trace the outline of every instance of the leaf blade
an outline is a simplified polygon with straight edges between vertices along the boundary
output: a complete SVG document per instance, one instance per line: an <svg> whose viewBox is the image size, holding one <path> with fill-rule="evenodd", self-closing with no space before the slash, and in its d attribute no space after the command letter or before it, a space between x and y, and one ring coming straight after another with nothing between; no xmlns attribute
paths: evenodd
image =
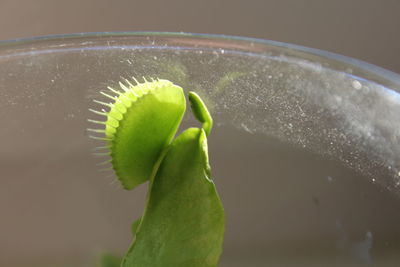
<svg viewBox="0 0 400 267"><path fill-rule="evenodd" d="M168 266L181 267L216 267L222 250L224 230L224 213L222 205L214 184L208 177L206 169L208 157L204 157L205 147L202 142L206 141L206 136L203 129L191 128L182 133L171 145L163 160L151 185L149 200L134 242L120 266L127 267L149 266L154 267Z"/></svg>

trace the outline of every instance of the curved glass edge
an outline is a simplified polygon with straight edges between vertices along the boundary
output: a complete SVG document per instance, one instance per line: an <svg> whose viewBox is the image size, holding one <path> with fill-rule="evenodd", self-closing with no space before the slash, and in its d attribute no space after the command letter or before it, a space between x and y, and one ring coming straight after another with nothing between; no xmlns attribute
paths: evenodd
<svg viewBox="0 0 400 267"><path fill-rule="evenodd" d="M26 44L47 41L51 41L67 39L75 39L91 37L109 37L134 36L147 37L151 36L158 37L192 37L202 39L210 39L230 41L238 41L282 48L291 50L298 51L312 55L321 57L343 63L350 66L354 66L376 74L390 80L394 83L400 85L400 74L391 71L373 64L364 61L328 51L303 46L295 44L281 42L277 41L247 37L218 34L189 33L185 32L139 32L131 32L89 32L41 36L6 40L0 40L0 47L16 45L17 44Z"/></svg>

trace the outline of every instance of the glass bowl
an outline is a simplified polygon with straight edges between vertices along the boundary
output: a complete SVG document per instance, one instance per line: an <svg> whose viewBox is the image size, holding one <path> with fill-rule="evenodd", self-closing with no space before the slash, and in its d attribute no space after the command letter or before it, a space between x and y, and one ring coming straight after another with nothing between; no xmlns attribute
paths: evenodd
<svg viewBox="0 0 400 267"><path fill-rule="evenodd" d="M51 266L93 266L97 256L106 251L123 255L131 242L130 225L143 212L146 184L133 191L122 190L112 173L102 173L96 163L102 160L92 155L97 142L88 138L86 129L91 127L87 120L94 117L88 109L97 107L92 99L100 99L100 91L115 85L123 78L160 78L167 79L202 96L213 114L215 127L209 139L209 146L213 177L226 208L227 224L224 252L219 266L323 266L364 265L395 266L400 264L400 138L400 75L354 59L330 53L289 44L247 38L177 33L92 33L7 41L0 42L0 215L0 265L12 267ZM188 115L184 118L183 129L198 124Z"/></svg>

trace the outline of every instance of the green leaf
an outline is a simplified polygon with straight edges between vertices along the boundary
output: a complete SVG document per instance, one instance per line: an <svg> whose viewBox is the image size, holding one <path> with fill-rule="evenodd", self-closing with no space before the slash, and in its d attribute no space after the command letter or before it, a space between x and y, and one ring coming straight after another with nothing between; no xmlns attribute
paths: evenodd
<svg viewBox="0 0 400 267"><path fill-rule="evenodd" d="M222 205L214 184L208 175L209 169L206 141L206 135L203 129L191 128L182 133L170 146L150 186L148 201L143 217L136 233L136 238L123 261L121 267L216 267L222 250L224 230L224 213Z"/></svg>
<svg viewBox="0 0 400 267"><path fill-rule="evenodd" d="M104 133L110 152L112 165L124 188L131 189L146 181L150 181L145 210L143 216L132 224L131 228L134 240L128 252L122 261L121 267L216 267L222 250L224 231L224 211L214 184L210 178L211 172L208 159L207 136L210 132L213 124L212 118L204 103L196 93L190 91L189 98L194 116L202 123L202 129L189 128L172 142L185 111L185 99L182 88L166 80L159 80L132 85L127 79L126 84L120 83L121 91L109 88L116 96L101 92L105 96L112 99L114 103L96 102L111 108L107 111L92 111L107 118L106 122L90 120L92 122L105 125L105 129L89 129L95 133ZM101 264L112 264L118 262L106 257Z"/></svg>
<svg viewBox="0 0 400 267"><path fill-rule="evenodd" d="M211 131L213 124L213 120L206 106L202 100L199 96L199 95L194 92L189 92L189 99L192 109L192 111L195 117L203 124L202 127L205 131L207 135L209 135Z"/></svg>
<svg viewBox="0 0 400 267"><path fill-rule="evenodd" d="M138 219L132 223L131 228L132 236L135 236L139 225L140 225L141 221L141 218Z"/></svg>
<svg viewBox="0 0 400 267"><path fill-rule="evenodd" d="M122 259L119 257L112 254L106 253L100 256L99 262L97 266L100 267L120 267Z"/></svg>
<svg viewBox="0 0 400 267"><path fill-rule="evenodd" d="M132 189L138 185L150 179L153 174L153 170L157 162L161 157L163 151L168 144L170 144L178 128L184 113L186 104L182 88L166 80L157 80L151 82L139 83L134 87L129 81L127 85L121 84L122 92L112 89L117 95L115 102L111 105L111 109L107 114L105 134L109 141L109 146L111 154L113 167L120 181L125 189Z"/></svg>

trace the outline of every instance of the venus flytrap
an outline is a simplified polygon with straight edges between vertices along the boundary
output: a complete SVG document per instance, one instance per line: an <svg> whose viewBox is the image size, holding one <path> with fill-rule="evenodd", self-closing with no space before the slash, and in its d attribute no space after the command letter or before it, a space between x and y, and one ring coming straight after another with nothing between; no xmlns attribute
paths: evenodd
<svg viewBox="0 0 400 267"><path fill-rule="evenodd" d="M207 146L207 136L210 132L213 124L212 118L201 98L192 91L188 94L194 116L202 123L202 128L189 128L173 140L184 114L186 105L183 89L167 80L154 80L134 84L126 79L120 86L123 91L110 88L111 93L101 93L113 101L109 103L99 103L109 107L109 111L94 112L106 116L106 121L91 121L105 126L103 130L104 134L102 138L106 141L114 171L125 189L131 189L146 181L150 181L145 210L142 217L132 225L134 240L121 263L121 267L216 267L221 253L224 233L224 211L214 184L211 180Z"/></svg>

